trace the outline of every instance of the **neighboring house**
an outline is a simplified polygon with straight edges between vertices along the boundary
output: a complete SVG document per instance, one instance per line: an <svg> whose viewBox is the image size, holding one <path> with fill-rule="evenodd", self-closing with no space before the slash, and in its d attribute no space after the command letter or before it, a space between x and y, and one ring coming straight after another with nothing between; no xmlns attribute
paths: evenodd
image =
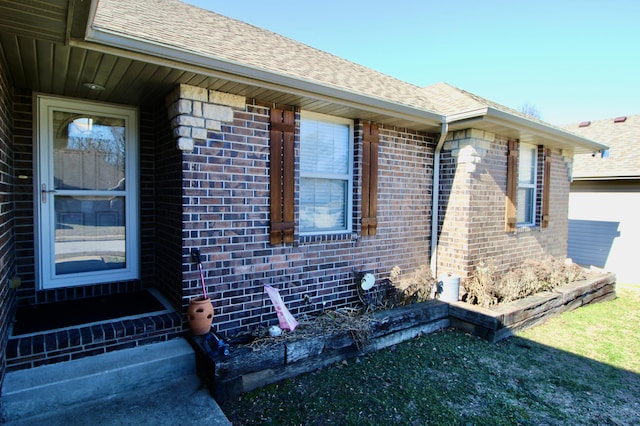
<svg viewBox="0 0 640 426"><path fill-rule="evenodd" d="M422 89L273 33L173 0L119 0L87 1L53 0L35 3L0 2L0 295L2 370L26 368L174 338L184 331L184 312L190 298L200 293L199 272L189 253L193 247L201 250L207 290L215 306L214 326L222 333L233 333L275 321L275 315L263 292L264 283L278 288L293 315L357 304L356 272L371 271L381 283L396 265L408 273L427 263L436 273L451 272L467 277L481 261L492 259L504 270L530 257L566 256L569 173L574 152L597 152L606 147L443 83ZM170 308L134 321L114 320L22 334L10 333L16 307L40 307L107 294L126 294L149 287L164 299ZM35 322L45 323L59 314L40 318L35 310Z"/></svg>
<svg viewBox="0 0 640 426"><path fill-rule="evenodd" d="M640 227L637 222L640 215L640 115L578 123L566 127L566 129L588 138L601 141L609 146L608 150L602 152L596 151L591 154L580 154L575 156L573 171L573 180L570 187L569 222L569 239L568 254L576 263L594 266L615 272L620 282L640 283L640 269L634 264L637 260L637 247L640 240Z"/></svg>

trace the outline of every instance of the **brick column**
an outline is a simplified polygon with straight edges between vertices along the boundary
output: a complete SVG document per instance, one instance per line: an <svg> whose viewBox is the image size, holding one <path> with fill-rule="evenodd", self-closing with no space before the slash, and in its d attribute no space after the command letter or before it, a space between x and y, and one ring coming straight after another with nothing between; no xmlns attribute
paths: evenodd
<svg viewBox="0 0 640 426"><path fill-rule="evenodd" d="M180 84L166 99L168 114L176 141L177 148L184 152L192 152L195 144L194 140L206 140L208 131L220 131L222 123L233 123L233 109L244 110L246 105L245 97L229 94L188 85Z"/></svg>
<svg viewBox="0 0 640 426"><path fill-rule="evenodd" d="M495 191L494 182L487 178L487 165L483 163L488 160L495 138L495 134L476 129L467 129L449 133L442 150L441 175L442 195L444 199L439 213L441 230L438 247L438 273L452 272L467 277L472 271L473 265L483 254L478 252L477 241L482 239L483 227L490 223L493 225L495 221L502 221L502 216L493 214L491 191Z"/></svg>

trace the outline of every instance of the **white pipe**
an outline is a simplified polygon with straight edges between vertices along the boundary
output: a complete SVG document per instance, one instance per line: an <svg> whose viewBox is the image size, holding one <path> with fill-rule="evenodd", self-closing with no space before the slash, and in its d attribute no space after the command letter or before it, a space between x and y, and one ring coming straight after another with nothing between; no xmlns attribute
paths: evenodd
<svg viewBox="0 0 640 426"><path fill-rule="evenodd" d="M446 118L443 117L441 132L434 154L433 176L432 197L431 237L430 260L430 267L433 277L437 279L437 244L438 240L439 204L439 199L440 153L441 151L448 133L448 124Z"/></svg>

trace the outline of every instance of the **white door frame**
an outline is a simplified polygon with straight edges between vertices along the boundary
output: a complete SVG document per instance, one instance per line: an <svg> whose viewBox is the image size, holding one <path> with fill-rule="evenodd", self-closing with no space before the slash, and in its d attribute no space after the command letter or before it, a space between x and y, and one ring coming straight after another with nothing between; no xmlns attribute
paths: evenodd
<svg viewBox="0 0 640 426"><path fill-rule="evenodd" d="M37 289L48 289L122 281L139 278L139 236L138 119L137 108L40 94L34 94L34 101L34 166L34 210L36 273ZM125 268L63 274L56 274L55 250L54 252L56 224L54 201L55 194L54 187L53 144L53 111L76 112L80 114L92 114L119 118L125 120L125 173L126 187L124 191L125 205Z"/></svg>

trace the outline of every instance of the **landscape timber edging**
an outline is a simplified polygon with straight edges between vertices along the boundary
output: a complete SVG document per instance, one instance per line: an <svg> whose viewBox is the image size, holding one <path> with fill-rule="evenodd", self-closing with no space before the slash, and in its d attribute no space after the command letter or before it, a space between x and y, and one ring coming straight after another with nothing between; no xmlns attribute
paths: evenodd
<svg viewBox="0 0 640 426"><path fill-rule="evenodd" d="M215 365L205 371L213 371L213 378L209 377L209 384L215 398L220 402L266 385L325 367L338 362L400 343L420 335L433 332L450 327L448 304L437 300L430 300L425 302L373 313L368 340L360 348L348 330L274 343L266 349L247 352L240 351L234 357L233 350L231 356L210 358Z"/></svg>
<svg viewBox="0 0 640 426"><path fill-rule="evenodd" d="M584 305L616 298L615 290L616 276L612 273L607 273L585 280L562 285L551 291L540 292L522 299L507 303L491 308L484 308L462 302L455 302L450 304L449 313L452 327L462 330L486 339L494 343L511 336L516 332L530 327L558 314L575 309Z"/></svg>
<svg viewBox="0 0 640 426"><path fill-rule="evenodd" d="M198 367L203 379L210 388L216 400L221 402L266 385L325 367L341 361L388 347L416 337L450 327L458 329L494 342L510 337L517 331L527 328L546 319L587 304L608 300L615 298L615 274L604 274L588 280L563 285L552 291L538 293L523 299L489 309L461 302L448 303L437 300L432 300L374 313L367 342L360 348L348 330L315 336L277 342L265 349L257 350L232 350L230 356L203 356L203 339L195 337L193 341L199 354L198 359L199 364L204 362L209 365Z"/></svg>

